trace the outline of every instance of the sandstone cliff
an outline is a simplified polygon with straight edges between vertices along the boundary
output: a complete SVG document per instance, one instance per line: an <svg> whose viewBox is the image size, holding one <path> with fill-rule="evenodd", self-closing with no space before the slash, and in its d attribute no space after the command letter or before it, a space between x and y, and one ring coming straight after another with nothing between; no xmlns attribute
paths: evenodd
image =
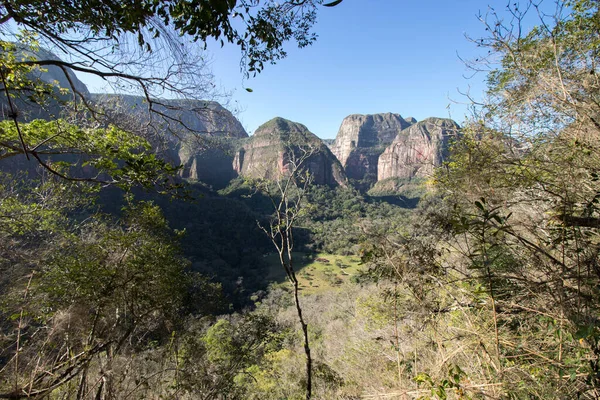
<svg viewBox="0 0 600 400"><path fill-rule="evenodd" d="M348 177L357 181L363 181L366 190L377 178L378 158L388 144L392 142L399 132L411 125L414 118L405 119L398 114L386 113L370 115L350 115L343 120L335 140L331 147L332 151L340 161Z"/></svg>
<svg viewBox="0 0 600 400"><path fill-rule="evenodd" d="M147 103L142 96L95 94L93 99L111 112L113 118L134 126L151 124L153 131L158 132L161 141L151 134L155 141L155 146L170 163L182 166L178 174L183 178L207 183L218 189L225 186L238 175L232 165L234 154L234 148L229 141L248 137L247 132L231 112L215 101L160 99L160 105L154 106L157 113L153 114L149 113Z"/></svg>
<svg viewBox="0 0 600 400"><path fill-rule="evenodd" d="M460 129L459 125L451 119L433 118L428 118L413 125L399 133L390 146L380 155L378 163L378 181L393 178L409 179L426 177L432 175L434 167L441 165L447 155L450 138L456 137Z"/></svg>
<svg viewBox="0 0 600 400"><path fill-rule="evenodd" d="M315 184L333 185L346 185L346 178L341 165L326 145L303 125L281 118L274 118L258 128L252 137L247 140L236 153L233 164L235 169L240 175L253 178L272 179L278 179L289 173L292 167L292 161L302 155L305 150L312 153L306 163L307 170L313 175Z"/></svg>
<svg viewBox="0 0 600 400"><path fill-rule="evenodd" d="M154 113L149 113L147 101L141 96L114 94L92 94L91 97L95 103L111 112L114 118L125 117L134 118L134 122L138 124L146 124L150 122L158 129L171 133L179 138L189 135L204 135L214 137L225 137L244 138L248 136L244 128L231 112L214 101L175 99L160 99L153 106Z"/></svg>
<svg viewBox="0 0 600 400"><path fill-rule="evenodd" d="M149 113L147 103L143 97L117 94L91 94L85 84L79 80L71 69L49 66L43 70L33 71L30 77L57 86L56 97L43 106L17 97L14 102L23 121L28 121L39 118L51 120L65 115L65 102L83 96L94 110L103 112L95 114L102 124L106 125L111 123L144 136L150 140L156 152L174 165L182 165L179 175L183 178L202 181L217 187L225 185L238 174L231 168L235 148L227 141L249 137L243 127L230 111L213 101L161 99L155 107L156 113ZM16 157L0 164L1 170L34 170L37 164L23 161ZM47 50L39 49L34 53L24 47L21 51L28 56L33 56L43 60L60 60L57 56ZM0 119L7 118L9 108L4 97L0 96ZM58 87L68 89L68 93L64 94L58 91Z"/></svg>

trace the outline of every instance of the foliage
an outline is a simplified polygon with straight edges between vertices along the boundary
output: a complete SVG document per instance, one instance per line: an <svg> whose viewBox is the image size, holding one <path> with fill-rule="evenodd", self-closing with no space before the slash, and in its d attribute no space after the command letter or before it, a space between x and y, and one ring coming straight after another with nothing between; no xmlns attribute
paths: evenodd
<svg viewBox="0 0 600 400"><path fill-rule="evenodd" d="M423 196L417 207L410 211L349 189L312 188L301 167L278 183L262 183L263 196L246 182L238 181L218 194L208 193L194 205L176 203L165 213L205 244L198 246L189 237L182 240L196 270L221 271L225 290L242 292L255 286L246 282L253 275L267 275L266 245L249 226L259 219L278 251L277 260L294 289L293 298L279 287L254 294L252 308L217 318L206 315L224 310L215 300L220 287L189 271L176 243L181 234L171 230L157 207L147 202L129 204L120 221L77 211L79 185L50 178L36 186L2 180L0 196L0 264L8 277L2 279L2 350L0 361L3 393L24 397L29 394L75 397L134 394L142 397L260 399L319 397L325 399L384 397L413 398L598 398L600 362L599 288L600 218L600 159L597 91L598 3L581 0L558 3L557 13L550 18L537 2L509 6L507 21L492 13L485 18L490 36L479 41L500 63L490 65L488 103L465 126L463 137L453 145L451 159L435 175L435 194ZM50 127L35 121L18 132L5 125L0 134L17 149L22 135L26 143L45 142L50 150L64 148L71 140L97 148L97 158L89 163L134 184L150 180L153 169L141 178L123 173L121 162L146 146L116 131L96 144L88 130L69 126L64 136L54 137ZM313 282L316 270L298 269L311 260L298 261L298 249L312 248L340 254L321 266L322 276L333 280L359 257L367 270L356 284L344 284L341 290L300 291L300 283ZM540 24L529 31L522 28L530 12L540 17ZM121 147L103 152L107 144ZM183 306L191 298L195 307Z"/></svg>
<svg viewBox="0 0 600 400"><path fill-rule="evenodd" d="M303 295L312 295L320 293L328 292L332 290L346 290L346 284L359 277L361 269L360 260L356 257L335 255L324 253L296 253L294 256L297 262L296 267L298 272L297 276L300 288ZM269 275L266 277L269 282L281 283L286 281L285 273L281 269L278 258L276 254L269 254L264 257L269 266ZM285 284L280 286L285 289Z"/></svg>
<svg viewBox="0 0 600 400"><path fill-rule="evenodd" d="M285 335L285 328L280 326L269 316L260 312L253 312L242 315L236 314L220 318L216 322L205 329L189 326L184 334L179 351L181 364L181 372L180 383L185 391L196 397L221 399L230 398L239 399L248 397L248 387L254 384L255 380L251 371L269 354L280 350L282 340Z"/></svg>
<svg viewBox="0 0 600 400"><path fill-rule="evenodd" d="M597 396L596 372L598 352L595 333L580 341L582 331L596 332L598 274L595 267L598 248L597 202L598 136L596 91L597 55L596 49L597 3L584 1L559 2L555 13L550 15L535 2L508 6L511 23L505 23L495 15L489 15L485 21L491 36L478 42L500 58L500 64L489 73L489 102L466 129L465 137L454 146L452 158L447 169L438 173L438 186L451 208L448 218L454 240L452 246L465 257L457 272L467 279L478 279L475 299L485 293L490 312L499 380L519 384L506 390L509 396ZM527 32L520 29L529 12L539 15L539 25Z"/></svg>
<svg viewBox="0 0 600 400"><path fill-rule="evenodd" d="M2 232L5 247L0 265L14 281L3 281L0 289L3 293L2 314L6 319L2 326L1 394L15 398L45 395L55 391L72 394L93 390L97 395L115 396L119 383L111 375L122 367L120 356L143 350L154 341L165 341L173 330L180 326L182 317L192 309L185 307L185 302L194 297L194 288L203 288L206 303L193 309L196 314L212 310L209 292L219 290L215 285L203 283L203 278L187 271L187 264L175 243L178 233L171 231L159 209L148 202L128 205L120 224L91 213L79 222L71 213L65 199L76 194L65 190L67 183L50 179L39 186L31 186L31 181L24 182L19 189L20 197L9 197L10 201L0 203L6 223ZM96 379L105 380L106 385L95 386ZM73 202L70 206L81 207L82 203Z"/></svg>
<svg viewBox="0 0 600 400"><path fill-rule="evenodd" d="M12 157L23 154L34 157L47 171L59 177L73 181L84 181L106 185L117 185L126 189L137 185L152 189L156 188L171 189L180 186L172 182L171 178L177 170L168 163L160 159L151 151L150 144L142 138L114 127L89 129L80 128L62 120L50 121L37 120L16 125L13 121L0 121L0 159ZM28 143L30 149L24 151L20 142Z"/></svg>
<svg viewBox="0 0 600 400"><path fill-rule="evenodd" d="M233 43L242 49L250 73L260 71L266 62L271 62L286 56L282 45L289 40L295 40L301 48L309 44L316 38L310 29L315 20L317 7L321 2L312 1L275 3L270 1L260 2L242 0L236 1L205 1L198 3L184 1L157 2L153 1L108 3L96 0L89 0L75 4L65 1L50 5L43 1L29 0L4 4L1 11L2 23L12 21L28 30L50 39L74 52L79 52L86 61L98 56L99 49L92 44L99 41L105 46L109 43L118 43L125 33L135 35L139 48L149 51L156 50L156 39L161 37L176 40L169 35L175 34L185 36L195 42L205 42L209 39ZM85 63L84 67L102 75L102 70Z"/></svg>

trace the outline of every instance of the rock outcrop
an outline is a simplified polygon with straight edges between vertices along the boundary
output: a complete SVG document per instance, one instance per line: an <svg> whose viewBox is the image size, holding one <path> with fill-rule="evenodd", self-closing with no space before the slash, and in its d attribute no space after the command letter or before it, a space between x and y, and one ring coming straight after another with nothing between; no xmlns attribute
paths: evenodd
<svg viewBox="0 0 600 400"><path fill-rule="evenodd" d="M159 129L165 132L171 132L179 138L188 134L197 135L204 135L214 137L224 137L245 138L249 136L241 124L230 111L214 101L175 99L162 99L153 104L153 113L149 112L148 104L145 98L141 96L114 94L92 94L91 97L97 105L110 111L116 118L128 116L136 118L135 122L144 124L150 122Z"/></svg>
<svg viewBox="0 0 600 400"><path fill-rule="evenodd" d="M428 118L415 124L400 132L394 140L379 157L378 166L378 182L390 178L409 179L426 177L431 175L435 167L440 166L446 157L450 140L458 134L460 129L459 125L451 119L433 118Z"/></svg>
<svg viewBox="0 0 600 400"><path fill-rule="evenodd" d="M412 124L414 119L405 119L398 114L390 113L369 115L350 115L343 120L335 140L331 147L332 151L341 163L348 177L358 181L362 180L367 187L377 180L378 158L387 145L391 143L398 133Z"/></svg>
<svg viewBox="0 0 600 400"><path fill-rule="evenodd" d="M305 163L307 171L311 173L316 184L336 186L341 185L346 186L346 178L341 165L326 145L303 125L281 118L275 118L260 126L255 132L254 135L247 140L236 153L233 164L236 171L242 176L265 179L276 180L288 174L293 167L293 161L298 159L307 151L311 153Z"/></svg>
<svg viewBox="0 0 600 400"><path fill-rule="evenodd" d="M163 142L155 144L157 149L163 148L163 157L173 164L182 166L178 174L183 178L207 183L216 188L221 188L238 175L232 166L235 147L229 142L249 137L247 132L231 112L216 102L197 100L160 100L160 104L153 106L158 113L149 114L147 102L140 96L96 94L92 97L97 103L110 110L113 118L123 121L128 119L130 124L136 125L152 123L153 130L162 133Z"/></svg>
<svg viewBox="0 0 600 400"><path fill-rule="evenodd" d="M237 175L232 166L235 146L227 141L249 137L244 128L231 112L215 101L167 99L160 99L153 106L155 112L151 113L144 97L118 94L92 94L70 68L60 68L56 66L49 66L42 70L34 70L31 74L31 79L47 83L56 87L55 97L42 107L27 100L17 97L14 102L23 121L30 121L34 119L55 119L65 115L65 102L75 100L80 101L83 96L91 108L96 111L103 110L95 115L103 125L114 124L130 131L137 132L150 140L156 152L173 164L182 166L178 174L183 178L205 182L217 187L224 186ZM60 60L55 54L40 48L35 53L26 48L21 48L22 55L43 60ZM8 118L9 108L5 98L0 95L0 119ZM0 164L0 169L5 170L17 162L16 157ZM19 161L19 165L28 170L36 167L35 163ZM59 90L59 88L67 89L66 93Z"/></svg>

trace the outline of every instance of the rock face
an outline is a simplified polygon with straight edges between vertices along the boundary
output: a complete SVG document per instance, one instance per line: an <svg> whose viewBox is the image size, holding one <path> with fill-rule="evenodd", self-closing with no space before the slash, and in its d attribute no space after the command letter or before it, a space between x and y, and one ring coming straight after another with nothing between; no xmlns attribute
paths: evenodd
<svg viewBox="0 0 600 400"><path fill-rule="evenodd" d="M39 71L39 70L32 72L32 78L41 80L45 82L53 85L57 84L61 88L68 89L70 94L68 96L72 98L74 91L87 98L90 94L86 85L78 79L74 72L69 68L67 68L63 71L60 67L51 65L45 67L43 72ZM23 52L30 56L35 56L39 59L45 60L62 61L56 55L44 49L38 49L34 55L30 50L22 49Z"/></svg>
<svg viewBox="0 0 600 400"><path fill-rule="evenodd" d="M216 102L196 100L161 100L161 105L155 106L159 114L153 115L149 114L147 104L141 96L96 94L92 96L96 102L111 110L115 118L122 120L133 118L132 125L147 124L151 117L154 129L167 134L162 135L166 142L159 146L165 148L164 157L173 164L183 166L178 175L183 178L207 183L216 188L221 188L227 185L230 180L236 177L237 173L232 166L235 146L230 142L248 137L247 132L231 112Z"/></svg>
<svg viewBox="0 0 600 400"><path fill-rule="evenodd" d="M41 69L35 69L27 75L33 81L39 80L42 83L50 85L53 89L53 93L54 99L49 101L43 107L30 101L27 90L22 93L14 92L13 106L15 106L21 118L26 121L37 119L54 119L60 116L64 103L68 101L79 100L80 96L89 97L89 92L85 84L79 80L73 71L69 68L62 69L57 66L49 65ZM17 50L16 59L23 57L30 59L35 58L43 60L61 61L56 55L44 49L39 49L35 52L23 45L17 44ZM0 96L0 119L5 119L9 118L10 108L3 92ZM67 93L61 93L60 89L67 89Z"/></svg>
<svg viewBox="0 0 600 400"><path fill-rule="evenodd" d="M181 165L181 170L177 173L180 177L194 181L200 181L210 185L215 189L220 189L227 186L231 180L238 176L237 172L233 169L233 162L237 139L218 139L216 140L188 141L175 144L170 150L166 158L176 165Z"/></svg>
<svg viewBox="0 0 600 400"><path fill-rule="evenodd" d="M157 113L151 114L143 97L117 94L91 94L85 84L81 82L70 68L61 69L55 66L49 66L42 70L34 70L31 74L31 78L56 86L56 98L43 107L17 97L14 102L23 120L44 119L51 120L61 117L65 112L65 102L84 96L93 109L102 109L102 124L113 123L123 128L146 136L160 155L173 164L182 166L178 174L183 178L202 181L217 187L224 186L237 175L232 166L235 148L228 141L249 137L239 121L226 109L215 101L160 99L161 104L154 107ZM20 49L24 56L37 58L41 60L60 60L55 54L41 48L34 53L26 48ZM35 169L36 163L22 162L16 158L0 163L0 170L7 170L12 164L19 163L20 170ZM0 96L0 119L8 118L9 108L4 96ZM60 93L58 87L69 90L66 94Z"/></svg>
<svg viewBox="0 0 600 400"><path fill-rule="evenodd" d="M231 112L223 107L218 102L199 100L161 99L159 104L153 105L154 114L149 113L147 101L141 96L114 94L93 94L92 99L103 107L108 109L117 116L135 116L137 123L148 123L152 118L152 123L165 131L170 131L179 136L184 136L188 134L203 135L214 137L224 137L245 138L249 136L239 121L235 118Z"/></svg>
<svg viewBox="0 0 600 400"><path fill-rule="evenodd" d="M341 163L348 177L357 180L365 180L367 185L375 182L377 177L378 157L384 150L386 145L390 144L400 131L410 126L414 119L405 119L398 114L389 113L369 115L350 115L343 120L335 140L331 147L332 151Z"/></svg>
<svg viewBox="0 0 600 400"><path fill-rule="evenodd" d="M441 165L447 155L449 142L452 137L456 137L460 129L459 125L451 119L433 118L427 118L402 131L379 157L378 166L378 181L393 178L409 179L430 176L433 172L434 168Z"/></svg>
<svg viewBox="0 0 600 400"><path fill-rule="evenodd" d="M346 178L341 165L326 145L303 125L281 118L274 118L258 128L252 137L247 140L236 153L233 163L234 168L241 176L274 180L279 179L289 173L292 167L292 161L302 155L305 150L313 153L306 161L306 168L312 175L316 184L336 186L341 185L346 186Z"/></svg>

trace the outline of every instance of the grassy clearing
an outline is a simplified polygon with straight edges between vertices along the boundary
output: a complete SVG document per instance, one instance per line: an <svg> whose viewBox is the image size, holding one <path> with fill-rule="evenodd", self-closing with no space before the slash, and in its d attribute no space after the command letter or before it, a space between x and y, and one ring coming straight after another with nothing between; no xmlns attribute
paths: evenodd
<svg viewBox="0 0 600 400"><path fill-rule="evenodd" d="M323 253L294 253L294 266L299 283L303 294L315 294L330 290L338 289L350 280L352 276L357 275L362 268L360 264L360 259L356 256L349 256L335 255ZM272 253L265 256L266 261L270 264L270 270L267 280L282 284L287 283L285 273L281 265L277 254Z"/></svg>

